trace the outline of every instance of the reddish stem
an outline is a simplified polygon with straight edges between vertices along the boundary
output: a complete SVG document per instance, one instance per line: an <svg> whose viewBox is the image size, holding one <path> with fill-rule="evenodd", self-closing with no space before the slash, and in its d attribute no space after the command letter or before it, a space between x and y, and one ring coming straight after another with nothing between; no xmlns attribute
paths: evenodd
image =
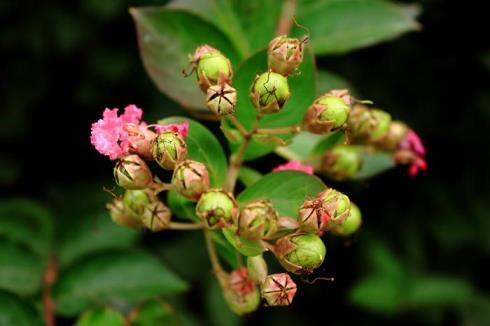
<svg viewBox="0 0 490 326"><path fill-rule="evenodd" d="M50 256L48 260L48 264L44 272L43 279L43 290L42 296L44 311L44 315L45 321L47 326L55 326L56 323L55 318L55 305L53 300L51 296L51 288L55 281L57 277L58 267L57 263L54 257Z"/></svg>

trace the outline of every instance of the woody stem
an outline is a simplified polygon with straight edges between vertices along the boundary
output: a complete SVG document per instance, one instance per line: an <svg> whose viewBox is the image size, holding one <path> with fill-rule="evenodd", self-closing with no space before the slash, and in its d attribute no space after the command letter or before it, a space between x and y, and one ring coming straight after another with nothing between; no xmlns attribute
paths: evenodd
<svg viewBox="0 0 490 326"><path fill-rule="evenodd" d="M170 222L169 228L175 230L195 230L202 229L203 227L203 225L199 223L186 223L174 222Z"/></svg>

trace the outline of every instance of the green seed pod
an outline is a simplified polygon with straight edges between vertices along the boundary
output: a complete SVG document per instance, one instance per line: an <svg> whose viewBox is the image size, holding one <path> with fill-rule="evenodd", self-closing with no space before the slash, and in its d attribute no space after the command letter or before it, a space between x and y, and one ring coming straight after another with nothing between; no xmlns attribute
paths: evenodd
<svg viewBox="0 0 490 326"><path fill-rule="evenodd" d="M372 141L376 141L380 139L385 136L388 132L390 127L391 121L391 115L388 113L384 111L380 110L372 110L372 114L376 122L375 124L375 128L373 130L371 134L371 139Z"/></svg>
<svg viewBox="0 0 490 326"><path fill-rule="evenodd" d="M385 135L375 142L375 145L379 148L390 151L394 151L398 149L402 140L404 139L409 131L408 126L404 123L400 121L392 121L388 131Z"/></svg>
<svg viewBox="0 0 490 326"><path fill-rule="evenodd" d="M326 227L323 231L325 231L336 225L342 224L346 220L349 215L351 206L349 197L342 193L336 190L330 188L318 194L317 197L323 201L323 206L327 212L330 218L328 223Z"/></svg>
<svg viewBox="0 0 490 326"><path fill-rule="evenodd" d="M219 51L207 45L203 45L196 49L192 62L196 70L198 84L202 91L206 92L210 86L226 83L230 83L233 75L232 66L230 60Z"/></svg>
<svg viewBox="0 0 490 326"><path fill-rule="evenodd" d="M160 201L156 201L147 205L142 215L141 216L141 220L144 226L153 232L158 232L168 228L170 224L171 216L171 212L169 208Z"/></svg>
<svg viewBox="0 0 490 326"><path fill-rule="evenodd" d="M152 184L153 178L152 174L149 168L145 162L137 155L128 155L123 157L117 161L114 170L114 177L117 184L121 187L132 190L137 189L142 189L146 188Z"/></svg>
<svg viewBox="0 0 490 326"><path fill-rule="evenodd" d="M271 203L265 200L257 200L246 205L241 212L238 219L238 234L249 240L258 240L266 238L274 234L277 228L278 214L276 210L272 207Z"/></svg>
<svg viewBox="0 0 490 326"><path fill-rule="evenodd" d="M351 110L347 123L352 141L356 143L371 143L376 142L383 138L388 133L391 122L391 116L387 113L381 110L375 109L371 109L364 104L356 103Z"/></svg>
<svg viewBox="0 0 490 326"><path fill-rule="evenodd" d="M337 146L325 153L322 160L321 171L324 172L332 179L340 181L348 179L354 176L361 169L362 163L362 150L359 146L345 145Z"/></svg>
<svg viewBox="0 0 490 326"><path fill-rule="evenodd" d="M142 227L142 223L140 218L133 212L126 207L123 202L120 198L115 198L112 202L107 204L106 206L109 211L112 221L118 225L136 228Z"/></svg>
<svg viewBox="0 0 490 326"><path fill-rule="evenodd" d="M139 217L143 214L147 206L151 203L157 201L156 195L150 190L145 189L143 190L126 190L123 196L122 200L125 207L129 210L135 215Z"/></svg>
<svg viewBox="0 0 490 326"><path fill-rule="evenodd" d="M301 39L295 38L289 38L285 35L274 38L269 44L268 49L268 66L273 72L278 73L284 76L287 76L297 70L303 59L304 45L307 39L307 37Z"/></svg>
<svg viewBox="0 0 490 326"><path fill-rule="evenodd" d="M295 283L287 273L280 273L276 274L272 274L267 276L261 287L261 296L265 299L267 306L286 306L291 304L295 295L297 291L297 287Z"/></svg>
<svg viewBox="0 0 490 326"><path fill-rule="evenodd" d="M199 162L190 160L185 160L177 165L174 171L172 179L172 184L177 192L188 199L193 201L197 201L203 193L209 189L209 176L208 171L205 165Z"/></svg>
<svg viewBox="0 0 490 326"><path fill-rule="evenodd" d="M290 96L289 85L286 77L271 71L269 71L256 77L251 88L250 97L254 105L260 113L272 113L280 111Z"/></svg>
<svg viewBox="0 0 490 326"><path fill-rule="evenodd" d="M223 84L214 85L208 88L207 93L207 105L208 109L216 115L221 117L235 112L235 108L237 101L237 94L235 89L228 84L222 83Z"/></svg>
<svg viewBox="0 0 490 326"><path fill-rule="evenodd" d="M177 164L185 159L187 155L187 148L186 144L184 140L178 133L171 131L166 131L155 137L152 141L152 153L155 160L163 169L169 170L173 170Z"/></svg>
<svg viewBox="0 0 490 326"><path fill-rule="evenodd" d="M304 128L313 133L322 134L341 128L347 121L352 100L348 90L332 90L315 100L315 101L308 109L304 117L303 124Z"/></svg>
<svg viewBox="0 0 490 326"><path fill-rule="evenodd" d="M196 206L196 214L201 218L208 228L212 229L217 228L222 228L231 225L233 221L237 219L239 212L238 206L232 194L219 189L211 189L202 194Z"/></svg>
<svg viewBox="0 0 490 326"><path fill-rule="evenodd" d="M247 257L247 267L248 273L250 277L254 282L258 284L262 284L267 276L268 272L268 268L266 263L262 255L258 255L258 256L251 257Z"/></svg>
<svg viewBox="0 0 490 326"><path fill-rule="evenodd" d="M227 283L223 290L223 295L231 310L235 312L236 314L241 315L253 312L259 307L260 301L260 293L255 284L250 278L247 272L247 269L242 267L234 270L227 276Z"/></svg>
<svg viewBox="0 0 490 326"><path fill-rule="evenodd" d="M324 244L320 237L309 232L308 234L292 235L280 238L276 243L273 251L280 263L287 271L298 274L307 274L311 273L323 263L326 253L326 249Z"/></svg>
<svg viewBox="0 0 490 326"><path fill-rule="evenodd" d="M333 234L344 237L348 237L358 231L362 223L362 216L360 210L357 205L351 202L351 207L349 215L343 224L334 227L331 231Z"/></svg>

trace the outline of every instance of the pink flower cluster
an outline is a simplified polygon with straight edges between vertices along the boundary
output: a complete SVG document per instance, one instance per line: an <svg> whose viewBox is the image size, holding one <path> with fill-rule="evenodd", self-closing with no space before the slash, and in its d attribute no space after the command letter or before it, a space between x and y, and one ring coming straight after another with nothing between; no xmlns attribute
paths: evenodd
<svg viewBox="0 0 490 326"><path fill-rule="evenodd" d="M298 171L306 173L312 175L314 174L314 169L313 167L309 165L305 165L297 161L290 161L284 164L280 165L279 165L272 170L274 172L288 170Z"/></svg>
<svg viewBox="0 0 490 326"><path fill-rule="evenodd" d="M407 134L400 144L400 149L407 150L411 152L415 155L415 159L411 163L408 170L408 174L412 177L416 176L420 171L425 171L427 168L427 164L425 160L426 151L421 139L413 130L409 130Z"/></svg>
<svg viewBox="0 0 490 326"><path fill-rule="evenodd" d="M124 108L124 113L118 116L119 108L110 109L106 108L103 113L103 118L92 124L90 141L98 152L109 157L112 161L132 152L140 154L145 158L149 158L149 143L156 134L148 129L149 127L145 122L141 121L143 110L133 105L129 105ZM165 131L170 130L178 133L183 137L187 136L189 125L187 121L181 124L157 125L154 127L158 134Z"/></svg>

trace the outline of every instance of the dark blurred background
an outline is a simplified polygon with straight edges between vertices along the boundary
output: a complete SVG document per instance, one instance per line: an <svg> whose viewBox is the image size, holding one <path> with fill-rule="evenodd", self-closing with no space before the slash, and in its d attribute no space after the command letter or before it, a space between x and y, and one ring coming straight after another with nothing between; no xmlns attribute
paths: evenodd
<svg viewBox="0 0 490 326"><path fill-rule="evenodd" d="M318 282L314 285L303 284L293 305L286 309L264 309L247 319L249 323L274 325L317 324L345 325L490 324L489 281L490 226L489 151L490 109L489 74L490 53L485 2L469 1L422 0L421 31L405 35L398 40L340 56L319 59L318 64L348 80L364 98L372 99L396 118L405 121L422 135L428 150L429 171L412 180L404 169L398 168L360 184L342 185L363 210L364 224L362 233L347 243L329 239L325 276L335 276L336 282ZM89 205L89 198L77 190L91 188L95 192L110 184L111 162L102 158L91 146L89 140L90 124L98 119L104 107L123 107L128 103L135 103L144 108L146 120L182 112L178 106L159 92L146 75L138 53L134 26L127 10L128 6L158 4L162 1L106 1L88 0L77 2L47 0L42 2L28 1L0 1L1 34L0 105L0 186L2 198L29 197L43 202L56 213L60 211L60 202L65 200L80 206ZM367 276L387 274L375 289L384 293L385 306L380 308L357 304L349 298L350 289ZM440 301L425 298L389 305L389 289L392 285L429 287L434 285L431 279L444 284ZM189 296L195 315L200 316L202 293L194 288ZM276 165L281 160L272 156L252 163L255 167ZM464 297L452 291L459 286L463 288ZM140 240L152 244L153 238ZM447 300L451 295L460 298Z"/></svg>

